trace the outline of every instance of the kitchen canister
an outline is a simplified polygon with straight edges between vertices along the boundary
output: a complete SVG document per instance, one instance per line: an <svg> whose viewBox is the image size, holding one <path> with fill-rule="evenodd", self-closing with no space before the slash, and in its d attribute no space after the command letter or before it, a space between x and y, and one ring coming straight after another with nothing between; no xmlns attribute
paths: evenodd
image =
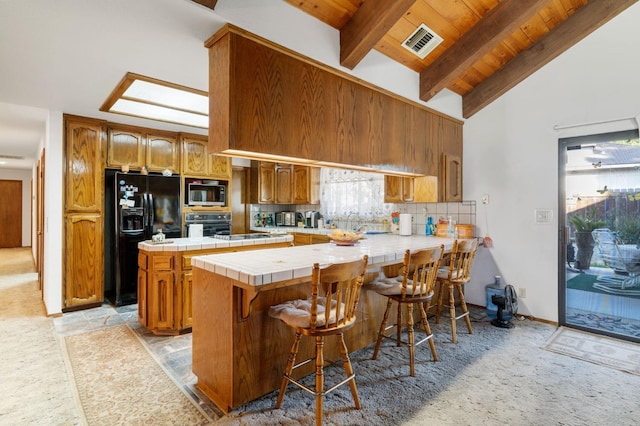
<svg viewBox="0 0 640 426"><path fill-rule="evenodd" d="M203 224L189 224L188 234L189 238L202 238L203 236Z"/></svg>
<svg viewBox="0 0 640 426"><path fill-rule="evenodd" d="M399 235L404 235L402 236L411 235L412 233L412 215L410 214L405 213L401 213L399 219Z"/></svg>

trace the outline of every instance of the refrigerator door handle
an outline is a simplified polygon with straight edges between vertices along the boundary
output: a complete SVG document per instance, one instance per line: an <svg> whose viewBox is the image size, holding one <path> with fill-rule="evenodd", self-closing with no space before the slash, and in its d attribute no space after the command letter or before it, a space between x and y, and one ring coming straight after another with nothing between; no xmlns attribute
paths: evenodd
<svg viewBox="0 0 640 426"><path fill-rule="evenodd" d="M149 236L151 236L152 235L154 231L153 227L155 218L154 217L154 209L153 194L149 193L147 194L146 194L148 198L148 203L147 208L148 206L149 226Z"/></svg>
<svg viewBox="0 0 640 426"><path fill-rule="evenodd" d="M148 212L149 210L148 195L147 193L143 193L142 195L143 199L143 228L145 233L147 237L150 237Z"/></svg>

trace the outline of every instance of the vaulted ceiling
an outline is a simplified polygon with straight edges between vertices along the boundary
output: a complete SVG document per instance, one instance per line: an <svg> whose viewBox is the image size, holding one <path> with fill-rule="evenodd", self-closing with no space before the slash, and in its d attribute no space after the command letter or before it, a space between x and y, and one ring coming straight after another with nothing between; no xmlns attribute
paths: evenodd
<svg viewBox="0 0 640 426"><path fill-rule="evenodd" d="M638 0L283 0L340 31L340 64L353 70L369 51L374 49L420 74L419 98L427 102L445 87L463 97L463 116L467 119ZM423 23L428 28L416 37L421 38L415 50L425 44L429 52L423 59L402 45ZM214 9L216 0L193 0Z"/></svg>

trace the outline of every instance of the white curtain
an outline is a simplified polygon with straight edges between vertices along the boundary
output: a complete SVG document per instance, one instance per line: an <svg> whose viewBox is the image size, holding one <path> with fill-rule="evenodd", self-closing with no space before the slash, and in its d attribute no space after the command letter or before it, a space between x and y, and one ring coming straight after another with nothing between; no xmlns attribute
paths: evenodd
<svg viewBox="0 0 640 426"><path fill-rule="evenodd" d="M338 169L321 168L321 212L325 219L336 220L342 220L353 219L363 221L377 221L390 216L392 204L384 204L384 175L380 174Z"/></svg>

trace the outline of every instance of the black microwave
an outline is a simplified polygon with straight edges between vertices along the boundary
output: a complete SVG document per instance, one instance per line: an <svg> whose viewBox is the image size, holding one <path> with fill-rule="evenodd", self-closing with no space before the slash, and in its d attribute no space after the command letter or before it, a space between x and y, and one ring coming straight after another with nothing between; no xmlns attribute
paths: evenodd
<svg viewBox="0 0 640 426"><path fill-rule="evenodd" d="M220 182L212 182L210 183L188 183L188 206L227 206L227 184Z"/></svg>

